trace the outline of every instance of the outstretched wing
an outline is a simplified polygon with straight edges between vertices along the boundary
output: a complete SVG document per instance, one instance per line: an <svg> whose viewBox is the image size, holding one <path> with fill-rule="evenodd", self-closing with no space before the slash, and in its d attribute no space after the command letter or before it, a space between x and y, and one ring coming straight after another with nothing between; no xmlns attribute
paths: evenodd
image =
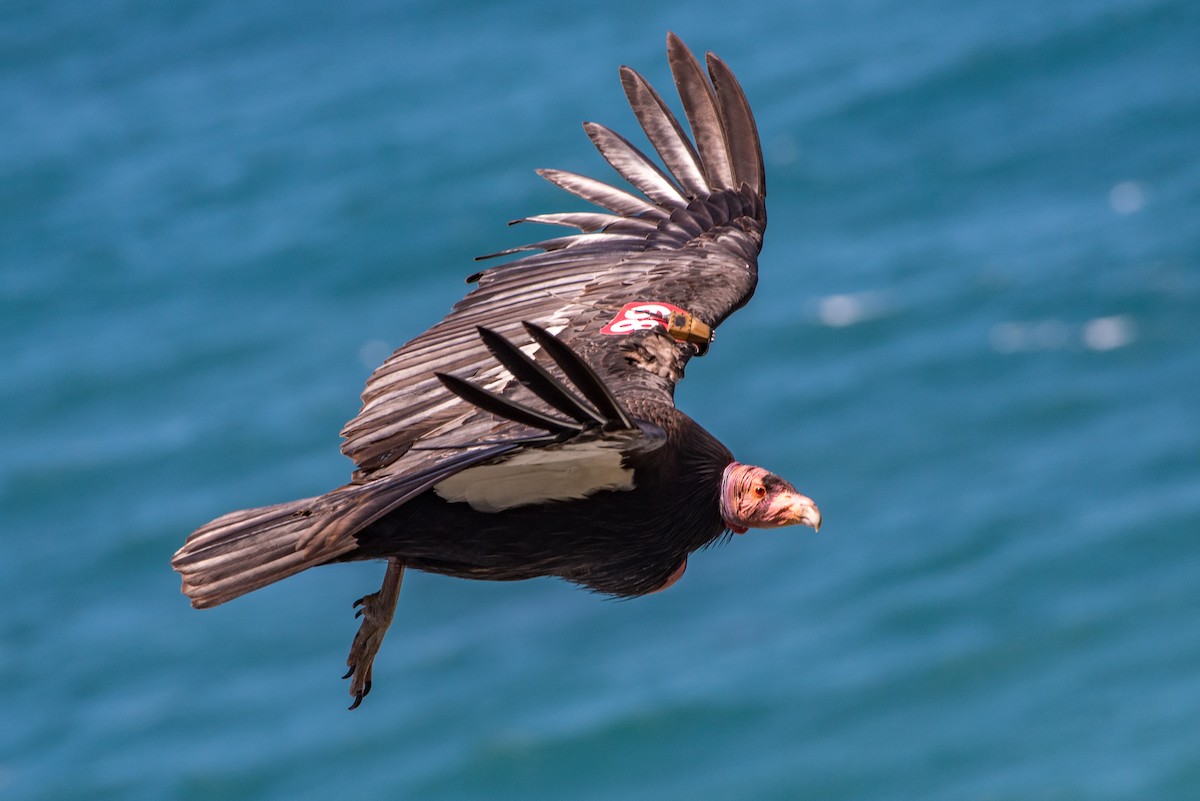
<svg viewBox="0 0 1200 801"><path fill-rule="evenodd" d="M496 442L528 430L512 420L492 415L447 389L438 373L468 378L494 395L510 397L525 381L495 361L476 329L482 325L520 346L535 362L550 363L545 343L532 338L521 325L527 320L548 331L590 364L619 399L669 404L688 358L707 349L710 332L752 296L757 279L757 257L766 223L763 162L755 123L743 91L723 61L707 54L708 77L679 37L669 34L667 55L694 142L647 81L628 67L621 67L622 84L637 119L665 167L665 171L625 139L601 124L585 123L585 131L603 156L640 195L573 173L542 169L541 176L604 210L539 215L519 220L578 228L578 232L495 254L531 253L470 277L478 285L440 322L396 351L368 380L360 413L343 428L343 452L357 463L356 482L427 469L453 452L429 447L465 434Z"/></svg>

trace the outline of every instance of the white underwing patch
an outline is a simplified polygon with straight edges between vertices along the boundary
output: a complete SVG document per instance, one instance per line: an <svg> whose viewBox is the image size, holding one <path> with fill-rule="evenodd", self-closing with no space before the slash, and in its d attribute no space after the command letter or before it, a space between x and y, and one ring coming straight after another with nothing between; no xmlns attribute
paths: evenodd
<svg viewBox="0 0 1200 801"><path fill-rule="evenodd" d="M491 512L544 502L582 499L603 490L624 491L633 489L634 469L622 467L621 443L595 441L568 445L557 449L539 449L520 453L503 462L472 467L440 482L432 487L438 496L450 502L466 502L476 511Z"/></svg>

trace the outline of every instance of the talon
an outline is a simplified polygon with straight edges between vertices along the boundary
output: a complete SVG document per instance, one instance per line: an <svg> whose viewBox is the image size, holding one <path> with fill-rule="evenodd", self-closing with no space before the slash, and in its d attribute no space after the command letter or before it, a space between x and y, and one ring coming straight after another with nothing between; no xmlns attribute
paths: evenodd
<svg viewBox="0 0 1200 801"><path fill-rule="evenodd" d="M352 704L348 707L348 710L353 710L357 708L365 697L370 693L372 685L371 681L367 680L360 691L355 694L355 699Z"/></svg>
<svg viewBox="0 0 1200 801"><path fill-rule="evenodd" d="M404 567L398 560L390 559L381 589L377 592L364 596L353 603L352 608L357 608L354 617L363 620L354 638L346 663L349 669L342 678L351 680L349 691L354 700L349 709L356 709L372 688L372 667L384 636L392 620L400 589Z"/></svg>

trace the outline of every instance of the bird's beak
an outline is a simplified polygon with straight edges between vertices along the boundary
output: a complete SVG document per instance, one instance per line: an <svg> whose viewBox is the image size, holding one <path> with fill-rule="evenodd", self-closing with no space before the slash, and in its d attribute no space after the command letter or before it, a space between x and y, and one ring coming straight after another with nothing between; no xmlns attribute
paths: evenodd
<svg viewBox="0 0 1200 801"><path fill-rule="evenodd" d="M821 514L813 499L798 493L788 493L779 499L781 525L803 524L819 532L822 520Z"/></svg>

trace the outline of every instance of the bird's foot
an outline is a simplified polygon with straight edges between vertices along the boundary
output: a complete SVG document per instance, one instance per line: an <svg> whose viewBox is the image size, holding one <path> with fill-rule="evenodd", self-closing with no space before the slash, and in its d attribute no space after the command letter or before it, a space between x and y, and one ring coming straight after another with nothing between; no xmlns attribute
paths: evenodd
<svg viewBox="0 0 1200 801"><path fill-rule="evenodd" d="M386 632L391 623L398 600L405 565L395 559L389 559L381 590L356 600L352 606L359 608L355 616L363 618L352 644L346 663L349 669L343 678L352 679L349 691L354 700L349 709L353 710L359 706L372 687L372 666Z"/></svg>

